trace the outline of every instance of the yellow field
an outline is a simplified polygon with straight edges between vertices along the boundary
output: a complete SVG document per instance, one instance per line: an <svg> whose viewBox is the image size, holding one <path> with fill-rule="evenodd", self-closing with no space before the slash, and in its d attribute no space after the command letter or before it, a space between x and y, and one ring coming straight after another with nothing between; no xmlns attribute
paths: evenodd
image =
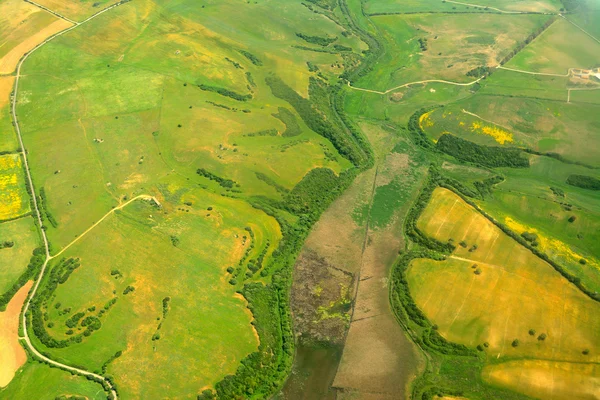
<svg viewBox="0 0 600 400"><path fill-rule="evenodd" d="M572 375L579 376L582 391L590 390L600 377L600 370L593 367L593 377L584 380L580 370L568 362L593 363L597 366L600 361L600 305L587 297L549 266L500 230L451 191L437 188L418 222L418 227L427 234L444 242L453 238L457 248L448 260L440 262L424 259L414 260L408 271L408 281L415 301L433 323L439 325L439 332L449 340L473 347L487 342L487 354L495 360L519 357L567 362L570 368L555 368L554 374L549 374L556 382L553 396L562 396L561 387L569 388L559 382L570 380ZM508 386L517 385L519 391L535 390L536 369L524 366L522 375L504 373L488 374L491 381L505 380ZM544 340L538 340L540 334L548 335ZM512 344L514 340L520 341L516 348ZM462 241L466 242L465 249L458 243ZM529 334L530 329L536 330L534 335ZM476 250L468 251L476 244ZM588 348L589 354L582 354Z"/></svg>
<svg viewBox="0 0 600 400"><path fill-rule="evenodd" d="M27 52L31 50L37 45L52 35L71 26L69 22L58 18L49 13L21 0L8 0L0 3L0 74L7 74L13 72L21 57Z"/></svg>
<svg viewBox="0 0 600 400"><path fill-rule="evenodd" d="M0 156L0 221L14 218L24 214L30 210L28 197L25 189L21 158L19 155L9 154Z"/></svg>
<svg viewBox="0 0 600 400"><path fill-rule="evenodd" d="M542 360L519 360L486 367L483 373L485 379L492 383L506 386L511 389L531 396L550 400L597 399L600 388L600 364L558 362Z"/></svg>

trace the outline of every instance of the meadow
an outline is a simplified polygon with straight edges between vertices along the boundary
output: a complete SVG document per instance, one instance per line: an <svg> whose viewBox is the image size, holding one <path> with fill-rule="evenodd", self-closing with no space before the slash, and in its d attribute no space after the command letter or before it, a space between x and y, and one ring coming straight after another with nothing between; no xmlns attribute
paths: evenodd
<svg viewBox="0 0 600 400"><path fill-rule="evenodd" d="M335 180L352 167L351 148L333 137L341 129L339 123L319 123L320 112L333 120L327 83L359 60L364 44L342 26L296 2L243 4L244 14L235 0L200 6L190 1L171 3L141 0L118 6L38 49L24 64L19 89L17 110L34 181L53 257L35 301L29 332L35 346L59 361L110 376L123 398L139 398L163 391L173 398L188 398L216 388L221 393L242 390L271 392L274 378L262 372L265 383L246 380L232 389L228 382L246 373L239 362L249 365L260 357L262 365L246 369L274 368L286 363L291 354L285 331L285 302L279 313L271 274L289 266L299 233L289 230L292 224L300 224L298 232L306 231L318 207L302 218L302 198L318 195L314 190L304 195L301 186L320 183L310 172L330 174ZM88 2L56 9L77 20L89 15ZM264 319L268 312L282 319L279 326L273 316ZM322 192L328 197L338 189L326 189ZM169 375L155 365L168 365ZM273 83L274 73L282 80Z"/></svg>
<svg viewBox="0 0 600 400"><path fill-rule="evenodd" d="M12 154L0 155L0 221L11 220L22 216L30 211L27 191L25 186L22 160L20 155Z"/></svg>
<svg viewBox="0 0 600 400"><path fill-rule="evenodd" d="M427 12L452 13L455 12L482 12L487 11L492 12L496 11L491 9L486 10L485 7L494 7L498 9L507 11L534 12L557 12L562 6L560 2L555 0L536 1L532 0L522 0L518 1L510 0L501 0L497 1L483 0L473 2L467 1L462 2L476 4L480 7L457 4L440 0L426 0L422 1L416 0L403 1L399 0L369 0L365 2L365 11L370 14L385 13L404 13Z"/></svg>
<svg viewBox="0 0 600 400"><path fill-rule="evenodd" d="M533 359L563 361L563 368L552 368L543 374L551 379L553 369L554 388L553 396L566 399L571 393L569 383L579 370L578 363L598 363L597 345L600 320L596 318L598 305L561 276L552 268L505 234L456 195L447 189L436 189L429 204L418 221L419 228L428 235L444 242L451 240L457 244L456 250L444 261L421 259L413 261L407 273L409 285L417 305L438 327L439 333L449 340L472 347L481 346L493 365L487 368L489 376L503 375L503 384L526 393L531 391L526 387L530 385L540 392L534 378L535 368L531 373L531 384L523 378L528 377L527 363L522 363L518 369L511 370L501 363L514 359ZM594 377L580 381L580 391L593 392ZM500 378L489 378L497 383Z"/></svg>
<svg viewBox="0 0 600 400"><path fill-rule="evenodd" d="M466 73L480 66L496 66L516 45L545 23L549 17L542 15L513 15L481 14L475 19L468 14L447 15L443 14L413 14L409 15L391 15L377 16L372 19L390 46L378 62L378 68L366 77L356 82L356 86L370 89L385 90L405 83L430 79L440 79L463 83L474 81L477 77L466 76Z"/></svg>

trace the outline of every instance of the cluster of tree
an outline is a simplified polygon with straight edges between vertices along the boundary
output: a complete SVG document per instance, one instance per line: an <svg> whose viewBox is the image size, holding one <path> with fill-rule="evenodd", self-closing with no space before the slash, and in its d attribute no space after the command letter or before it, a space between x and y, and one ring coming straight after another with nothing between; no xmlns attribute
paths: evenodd
<svg viewBox="0 0 600 400"><path fill-rule="evenodd" d="M257 86L253 77L251 73L250 72L246 72L245 75L248 82L251 87L255 87Z"/></svg>
<svg viewBox="0 0 600 400"><path fill-rule="evenodd" d="M419 38L418 41L421 51L427 51L428 49L428 42L427 38Z"/></svg>
<svg viewBox="0 0 600 400"><path fill-rule="evenodd" d="M567 178L566 183L570 185L585 189L592 190L600 190L600 179L590 176L584 175L572 174Z"/></svg>
<svg viewBox="0 0 600 400"><path fill-rule="evenodd" d="M307 65L309 70L309 72L315 72L319 71L319 67L313 63L309 61L307 61Z"/></svg>
<svg viewBox="0 0 600 400"><path fill-rule="evenodd" d="M199 84L198 86L201 90L206 91L214 92L219 94L223 96L229 97L235 100L240 101L247 101L252 99L252 95L248 94L244 95L224 88L203 84Z"/></svg>
<svg viewBox="0 0 600 400"><path fill-rule="evenodd" d="M478 78L490 75L493 69L487 66L479 66L467 72L466 75L469 76Z"/></svg>
<svg viewBox="0 0 600 400"><path fill-rule="evenodd" d="M168 297L163 298L162 303L162 313L163 319L166 318L167 315L169 310L169 304L171 300L171 298L167 296Z"/></svg>
<svg viewBox="0 0 600 400"><path fill-rule="evenodd" d="M565 197L565 194L563 190L559 188L554 187L550 187L550 189L553 193L555 196L560 197Z"/></svg>
<svg viewBox="0 0 600 400"><path fill-rule="evenodd" d="M543 156L555 159L564 163L569 164L582 166L591 169L599 169L599 168L582 162L578 161L571 160L566 158L562 155L558 153L552 152L541 152L531 149L527 148L522 150L530 154L534 154L539 156Z"/></svg>
<svg viewBox="0 0 600 400"><path fill-rule="evenodd" d="M295 115L289 110L283 107L278 107L278 112L271 115L283 122L287 129L280 136L287 137L293 137L298 135L302 133L300 126L297 121Z"/></svg>
<svg viewBox="0 0 600 400"><path fill-rule="evenodd" d="M493 146L480 145L458 137L451 134L443 134L439 139L435 147L442 152L452 156L458 160L464 162L470 162L482 166L491 168L498 167L502 167L525 168L529 167L529 160L521 156L521 150L514 148L508 148Z"/></svg>
<svg viewBox="0 0 600 400"><path fill-rule="evenodd" d="M79 312L73 315L65 321L65 325L70 328L73 328L78 325L79 321L85 316L85 313L83 312Z"/></svg>
<svg viewBox="0 0 600 400"><path fill-rule="evenodd" d="M485 199L485 197L492 194L492 190L495 185L504 181L504 177L498 175L493 177L485 179L481 181L475 181L473 184L478 191L482 199Z"/></svg>
<svg viewBox="0 0 600 400"><path fill-rule="evenodd" d="M318 88L319 84L314 78L311 78L311 84L308 91L311 95L311 100L304 98L283 82L280 78L271 76L266 78L266 82L275 96L288 102L293 107L310 129L328 139L338 151L343 156L356 165L360 165L363 158L361 151L355 143L336 125L323 117L323 113L314 108L312 102L312 93Z"/></svg>
<svg viewBox="0 0 600 400"><path fill-rule="evenodd" d="M14 241L4 241L0 242L0 249L11 248L14 246Z"/></svg>
<svg viewBox="0 0 600 400"><path fill-rule="evenodd" d="M500 61L500 65L504 65L509 61L528 44L536 38L543 32L553 23L554 23L557 17L553 17L548 19L544 24L526 38L524 42L519 42L514 49L510 52Z"/></svg>
<svg viewBox="0 0 600 400"><path fill-rule="evenodd" d="M197 174L207 178L216 182L221 186L225 188L232 188L235 184L236 186L236 182L230 179L223 178L214 174L207 170L203 168L199 168L198 170L197 168Z"/></svg>
<svg viewBox="0 0 600 400"><path fill-rule="evenodd" d="M277 136L278 134L278 130L276 129L265 129L267 130L263 130L246 134L242 135L244 136L249 137L271 136Z"/></svg>
<svg viewBox="0 0 600 400"><path fill-rule="evenodd" d="M39 191L38 201L40 206L41 210L40 216L44 219L48 220L48 221L55 229L58 225L58 223L51 213L48 210L47 203L47 199L44 187L41 187Z"/></svg>
<svg viewBox="0 0 600 400"><path fill-rule="evenodd" d="M129 285L123 290L125 291L121 292L124 294L122 295L126 295L134 291L136 289L133 286Z"/></svg>
<svg viewBox="0 0 600 400"><path fill-rule="evenodd" d="M284 195L288 194L289 190L272 179L266 175L260 172L255 172L256 177L260 180L264 182L268 185L274 188L279 194Z"/></svg>
<svg viewBox="0 0 600 400"><path fill-rule="evenodd" d="M345 52L351 52L353 49L350 47L338 44L334 44L333 47L336 51Z"/></svg>
<svg viewBox="0 0 600 400"><path fill-rule="evenodd" d="M25 271L21 274L16 282L5 292L0 295L0 311L4 311L7 305L17 292L27 281L36 277L45 259L45 252L42 246L34 249L32 255Z"/></svg>
<svg viewBox="0 0 600 400"><path fill-rule="evenodd" d="M261 60L253 54L245 50L239 50L239 52L249 60L250 60L251 63L257 66L262 66L263 64Z"/></svg>
<svg viewBox="0 0 600 400"><path fill-rule="evenodd" d="M102 370L101 368L103 374L106 374L107 369L109 364L113 361L120 357L122 355L122 351L117 351L114 355L109 358L102 366Z"/></svg>
<svg viewBox="0 0 600 400"><path fill-rule="evenodd" d="M327 37L315 36L308 35L301 33L296 33L296 36L304 40L309 43L314 44L316 44L325 47L329 46L329 45L334 42L339 38L335 37L331 38Z"/></svg>
<svg viewBox="0 0 600 400"><path fill-rule="evenodd" d="M434 109L435 107L431 108L423 108L419 110L412 114L408 121L407 128L412 139L414 143L425 149L430 150L434 150L435 148L431 140L427 136L420 126L420 119L422 115Z"/></svg>

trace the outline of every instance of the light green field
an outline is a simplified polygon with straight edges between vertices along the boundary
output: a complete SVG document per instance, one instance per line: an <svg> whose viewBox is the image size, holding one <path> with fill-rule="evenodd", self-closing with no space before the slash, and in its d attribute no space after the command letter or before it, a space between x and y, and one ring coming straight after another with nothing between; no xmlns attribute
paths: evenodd
<svg viewBox="0 0 600 400"><path fill-rule="evenodd" d="M102 373L102 367L118 350L124 353L106 367L124 398L148 398L162 392L173 398L191 398L237 371L241 360L258 349L259 341L245 299L237 292L248 282L270 283L269 273L261 274L281 240L281 230L276 220L248 204L259 196L278 202L312 169L325 166L338 174L352 166L328 140L312 131L291 104L274 96L264 79L275 74L301 95L307 97L309 80L318 74L309 70L307 61L318 67L320 79L335 80L346 62L356 62L365 45L337 24L294 1L247 4L233 0L200 6L194 1L171 2L136 0L115 8L44 46L29 58L23 68L17 108L36 188L45 190L47 208L58 224L46 227L55 258L49 270L55 270L64 257L80 258L81 265L42 308L49 316L44 328L53 339L62 340L84 332L78 321L69 333L66 321L78 312L94 317L113 297L119 300L101 316L102 328L65 348L49 348L33 337L35 345L56 359ZM296 33L338 38L335 43L353 49L336 51L332 46L321 53L292 46L322 49L297 37ZM107 216L111 210L140 195L153 196L162 204L160 210L139 199ZM228 186L195 173L199 167L232 184ZM170 296L168 316L162 318L162 300ZM200 84L221 88L221 94L199 89ZM259 264L259 271L251 272L249 264ZM289 224L296 219L282 211ZM278 343L267 335L265 343ZM284 134L292 126L294 136ZM135 291L123 294L128 285ZM252 95L244 102L238 97Z"/></svg>
<svg viewBox="0 0 600 400"><path fill-rule="evenodd" d="M53 0L40 0L38 3L66 17L77 21L81 21L88 17L117 2L116 0L81 0L75 1Z"/></svg>
<svg viewBox="0 0 600 400"><path fill-rule="evenodd" d="M0 399L25 399L54 400L60 396L83 396L87 399L92 400L102 400L106 399L105 393L100 385L84 378L37 362L27 362L17 373L15 377L8 386L0 390Z"/></svg>
<svg viewBox="0 0 600 400"><path fill-rule="evenodd" d="M533 72L560 74L566 74L569 68L593 68L600 62L600 43L595 41L570 23L559 17L544 33L539 36L529 45L521 51L504 66L512 68Z"/></svg>
<svg viewBox="0 0 600 400"><path fill-rule="evenodd" d="M537 12L557 12L562 6L560 2L555 0L540 1L532 0L503 0L493 1L489 0L471 1L465 1L463 2L481 6L477 7L451 3L440 0L369 0L365 2L365 11L370 14L377 13L399 13L422 12L477 12L488 11L492 12L496 10L485 10L486 6L497 8L501 10L512 11Z"/></svg>
<svg viewBox="0 0 600 400"><path fill-rule="evenodd" d="M466 241L467 248L459 246L446 261L416 260L411 264L407 275L412 294L417 304L432 322L439 326L439 332L448 340L472 346L487 343L486 352L491 362L495 364L517 358L549 360L568 362L566 367L554 373L555 396L566 399L570 392L567 384L563 385L560 393L561 382L572 380L571 374L579 372L583 391L593 390L594 379L584 380L576 364L581 362L598 363L600 359L598 348L600 321L598 317L598 304L586 296L548 265L501 231L488 220L465 203L456 195L445 189L437 188L417 224L426 234L444 242L452 238L455 242ZM528 394L528 386L535 388L534 374L527 380L527 366L523 364L520 375L511 375L502 383ZM547 335L544 341L536 337L543 333ZM468 251L475 243L478 247L473 251ZM531 329L536 330L534 336L527 333ZM581 354L584 349L591 351L588 355ZM520 340L517 347L512 345L514 340ZM517 388L513 382L521 377Z"/></svg>
<svg viewBox="0 0 600 400"><path fill-rule="evenodd" d="M452 15L438 14L381 16L373 17L373 21L382 31L387 43L387 48L375 71L357 82L356 86L379 90L385 90L401 84L429 79L439 79L460 82L470 82L477 78L465 76L468 71L480 66L494 66L515 47L516 43L523 40L546 21L549 17L541 15L478 15L476 19L468 14ZM422 52L418 39L427 39L427 50Z"/></svg>
<svg viewBox="0 0 600 400"><path fill-rule="evenodd" d="M134 202L126 208L109 217L59 257L79 257L82 264L58 290L48 306L49 320L56 325L47 331L58 340L67 338L65 322L69 316L81 311L95 316L112 297L119 300L101 319L103 327L81 343L57 350L47 349L54 357L96 370L119 350L124 354L110 365L108 372L114 376L124 398L143 398L160 391L168 391L173 397L186 398L195 395L203 385L210 386L236 370L239 360L257 348L258 342L250 323L252 319L244 300L235 293L236 287L230 285L226 267L237 264L252 242L255 246L249 257L256 258L269 241L276 244L280 237L275 221L240 201L209 195L205 191L171 187L165 189L165 209L159 210L143 201ZM167 317L162 319L162 299L171 298ZM249 224L255 236L254 240L246 239L245 224ZM169 375L155 365L169 365ZM134 292L123 295L126 286L134 286ZM71 312L61 316L59 311L71 307ZM174 387L171 373L178 377L178 384ZM171 237L178 237L177 247L172 244ZM151 340L157 332L161 335L159 340ZM94 306L98 309L94 313L87 310ZM191 202L193 206L185 206L182 202ZM116 269L118 274L110 275Z"/></svg>
<svg viewBox="0 0 600 400"><path fill-rule="evenodd" d="M32 255L33 249L39 245L39 237L33 222L32 218L26 217L16 220L0 223L0 242L9 241L14 242L14 246L9 248L0 249L0 294L3 293L11 287L26 268L29 261Z"/></svg>

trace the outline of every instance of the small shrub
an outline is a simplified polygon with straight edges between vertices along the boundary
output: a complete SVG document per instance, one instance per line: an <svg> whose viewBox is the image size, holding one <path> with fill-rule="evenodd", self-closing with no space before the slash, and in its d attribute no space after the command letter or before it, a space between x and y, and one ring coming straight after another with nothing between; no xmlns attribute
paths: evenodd
<svg viewBox="0 0 600 400"><path fill-rule="evenodd" d="M517 339L513 340L512 344L511 342L512 347L516 347L515 348L519 346L519 341L520 340Z"/></svg>
<svg viewBox="0 0 600 400"><path fill-rule="evenodd" d="M464 248L468 247L467 246L466 240L465 242L464 240L460 242L459 245Z"/></svg>
<svg viewBox="0 0 600 400"><path fill-rule="evenodd" d="M547 337L548 336L544 333L543 333L539 335L537 339L540 341L544 341Z"/></svg>
<svg viewBox="0 0 600 400"><path fill-rule="evenodd" d="M578 218L574 215L573 214L570 218L569 216L568 222L572 223Z"/></svg>
<svg viewBox="0 0 600 400"><path fill-rule="evenodd" d="M533 329L530 329L529 331L529 335L534 336L536 333L537 332Z"/></svg>

